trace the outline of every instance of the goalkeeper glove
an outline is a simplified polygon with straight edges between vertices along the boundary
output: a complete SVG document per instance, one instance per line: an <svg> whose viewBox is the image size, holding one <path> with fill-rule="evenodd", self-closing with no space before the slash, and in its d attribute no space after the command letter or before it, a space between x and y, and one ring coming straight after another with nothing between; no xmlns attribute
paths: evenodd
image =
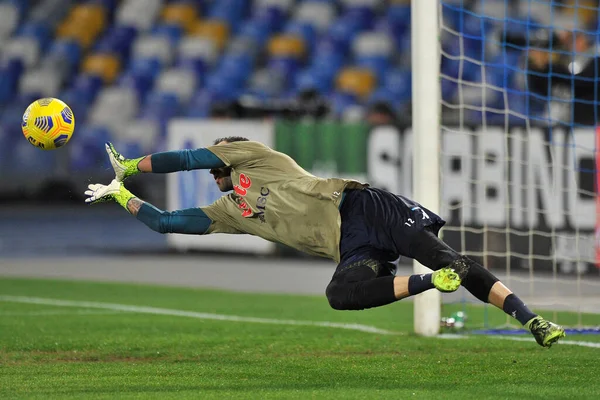
<svg viewBox="0 0 600 400"><path fill-rule="evenodd" d="M141 157L136 159L127 159L119 153L116 150L110 142L105 144L106 150L108 154L111 164L115 172L117 181L123 181L128 177L139 173L138 164L145 157Z"/></svg>
<svg viewBox="0 0 600 400"><path fill-rule="evenodd" d="M113 179L109 185L95 184L90 184L84 194L88 196L84 201L89 204L94 204L109 201L114 201L121 205L123 208L127 209L127 204L129 200L136 197L124 187L124 184L116 179Z"/></svg>

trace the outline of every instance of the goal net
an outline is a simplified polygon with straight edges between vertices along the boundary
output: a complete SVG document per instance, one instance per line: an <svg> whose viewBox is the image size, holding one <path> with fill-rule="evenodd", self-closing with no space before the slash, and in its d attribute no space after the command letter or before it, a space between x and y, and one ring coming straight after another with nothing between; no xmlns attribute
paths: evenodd
<svg viewBox="0 0 600 400"><path fill-rule="evenodd" d="M584 329L595 325L590 313L600 313L600 261L598 241L600 225L598 192L600 159L596 157L600 134L600 85L597 74L600 70L598 2L585 0L543 1L539 0L438 0L439 85L440 121L440 212L448 221L443 237L450 245L485 265L532 308L548 318L575 329ZM489 306L484 312L483 324L470 328L520 328L519 324ZM453 295L443 297L442 317L477 300L462 289ZM413 47L415 33L428 34L413 26ZM413 16L413 25L421 23Z"/></svg>

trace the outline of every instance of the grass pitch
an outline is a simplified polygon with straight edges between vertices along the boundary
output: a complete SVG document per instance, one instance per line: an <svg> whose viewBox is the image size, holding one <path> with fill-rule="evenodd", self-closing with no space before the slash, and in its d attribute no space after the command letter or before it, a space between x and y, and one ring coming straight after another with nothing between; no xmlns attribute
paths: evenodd
<svg viewBox="0 0 600 400"><path fill-rule="evenodd" d="M531 341L500 340L487 336L476 336L460 339L423 338L412 335L412 302L403 302L367 311L341 312L330 309L325 297L254 294L151 286L23 279L0 279L0 398L140 398L307 399L400 399L411 398L434 399L600 399L600 348L559 344L548 350ZM337 327L293 325L294 321L326 321L343 324L360 324L400 333L396 334L371 333ZM570 335L566 340L600 343L599 336ZM483 315L482 308L468 309L472 325ZM505 320L503 312L490 310L489 319L500 324ZM600 325L600 316L587 315L585 324ZM243 317L237 321L212 319L215 315ZM127 306L138 306L137 312L125 311ZM48 299L63 300L71 303L54 303ZM565 314L560 321L575 317Z"/></svg>

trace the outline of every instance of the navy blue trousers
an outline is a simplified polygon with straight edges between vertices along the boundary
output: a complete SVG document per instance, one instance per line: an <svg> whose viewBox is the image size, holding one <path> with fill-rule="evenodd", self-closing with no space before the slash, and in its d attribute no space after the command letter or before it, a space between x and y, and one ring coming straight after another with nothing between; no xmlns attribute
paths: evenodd
<svg viewBox="0 0 600 400"><path fill-rule="evenodd" d="M341 260L326 291L327 296L331 306L336 309L350 309L355 310L380 306L396 301L393 288L395 266L392 262L401 256L416 259L424 265L434 270L445 267L461 256L436 236L445 223L441 217L408 198L375 188L369 188L362 190L347 190L340 212L342 221L340 247Z"/></svg>

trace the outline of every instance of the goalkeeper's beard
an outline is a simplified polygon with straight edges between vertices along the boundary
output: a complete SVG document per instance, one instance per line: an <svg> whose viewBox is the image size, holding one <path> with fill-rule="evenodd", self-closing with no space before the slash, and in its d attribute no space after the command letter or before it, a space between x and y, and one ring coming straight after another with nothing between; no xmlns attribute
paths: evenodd
<svg viewBox="0 0 600 400"><path fill-rule="evenodd" d="M227 192L233 190L233 186L231 176L228 176L224 177L220 177L216 179L216 183L219 188L221 192Z"/></svg>

